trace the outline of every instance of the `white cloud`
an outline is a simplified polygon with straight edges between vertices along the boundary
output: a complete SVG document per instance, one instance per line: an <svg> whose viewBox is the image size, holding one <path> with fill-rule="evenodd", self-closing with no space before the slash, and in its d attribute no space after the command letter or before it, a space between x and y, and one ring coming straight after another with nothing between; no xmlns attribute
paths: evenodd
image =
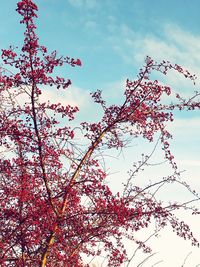
<svg viewBox="0 0 200 267"><path fill-rule="evenodd" d="M81 108L84 106L87 101L88 93L87 91L78 87L72 85L71 87L65 90L53 88L53 87L44 88L44 90L42 90L42 94L40 98L40 101L45 102L49 100L50 102L55 103L61 103L62 105L66 105L77 106Z"/></svg>
<svg viewBox="0 0 200 267"><path fill-rule="evenodd" d="M180 135L178 136L182 135L185 137L190 137L188 138L194 139L194 136L200 138L199 134L200 130L200 119L199 117L187 118L176 118L175 116L175 121L174 123L170 123L168 126L169 129L175 133L173 134Z"/></svg>
<svg viewBox="0 0 200 267"><path fill-rule="evenodd" d="M200 167L200 160L178 160L178 164L181 165L193 167Z"/></svg>

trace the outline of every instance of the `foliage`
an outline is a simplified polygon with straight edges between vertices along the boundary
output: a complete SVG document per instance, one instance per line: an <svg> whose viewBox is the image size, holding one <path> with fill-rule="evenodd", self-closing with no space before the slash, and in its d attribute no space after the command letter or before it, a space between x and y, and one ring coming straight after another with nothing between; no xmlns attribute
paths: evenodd
<svg viewBox="0 0 200 267"><path fill-rule="evenodd" d="M54 75L55 69L67 64L71 66L81 66L81 59L74 59L67 56L58 56L56 51L49 53L46 47L39 44L34 21L37 16L37 5L31 0L22 0L17 3L17 11L22 17L21 23L26 27L23 46L18 54L13 47L2 49L3 64L0 70L0 123L1 151L0 168L1 172L0 187L1 218L0 231L0 266L84 266L82 259L83 254L92 256L104 254L108 256L108 266L119 266L128 259L123 243L123 237L133 240L148 253L149 249L142 241L134 240L134 233L148 226L154 219L158 227L163 228L169 223L177 234L186 239L190 239L193 245L199 245L186 224L175 217L174 210L189 207L175 202L166 205L155 198L149 189L168 183L181 182L191 193L193 197L197 198L196 192L191 191L190 186L182 182L175 161L170 149L169 142L171 135L166 128L166 123L173 121L173 110L190 110L199 109L200 104L196 99L197 93L189 99L184 99L177 94L175 103L169 104L162 103L161 97L171 95L171 88L162 84L156 80L151 80L150 76L153 71L159 72L165 75L172 69L194 82L195 77L179 66L166 62L157 63L149 57L146 58L145 65L140 71L136 80L132 81L127 80L124 92L124 100L122 104L108 106L103 99L100 90L92 93L93 100L101 106L103 111L103 117L99 122L91 123L86 121L79 125L89 143L88 147L83 149L75 142L76 130L69 126L69 122L73 120L78 108L69 105L55 104L48 100L42 103L39 99L47 87L52 86L52 90L65 89L71 84L70 80ZM105 149L122 149L126 145L125 136L130 135L131 139L141 136L151 143L158 132L160 136L160 140L166 159L171 165L173 172L172 176L164 177L159 183L143 188L137 187L132 181L134 177L148 162L149 156L137 164L130 174L123 192L114 194L106 183L107 174L102 165L102 161L96 157Z"/></svg>

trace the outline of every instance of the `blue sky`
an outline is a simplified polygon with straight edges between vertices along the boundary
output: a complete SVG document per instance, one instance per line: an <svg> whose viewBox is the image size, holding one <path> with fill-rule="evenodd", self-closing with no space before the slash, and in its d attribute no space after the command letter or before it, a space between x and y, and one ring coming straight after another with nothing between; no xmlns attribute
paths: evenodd
<svg viewBox="0 0 200 267"><path fill-rule="evenodd" d="M186 67L200 77L200 0L95 0L38 0L39 16L36 23L41 44L45 45L51 50L57 50L59 54L68 55L82 60L83 68L66 68L61 74L72 79L73 85L67 93L47 91L44 96L66 103L76 104L80 106L83 116L89 117L94 108L88 100L89 92L101 88L110 102L119 101L122 95L123 82L128 78L134 78L142 65L147 54L158 60L168 60ZM174 137L172 145L175 156L181 169L187 170L186 176L194 186L200 188L199 176L200 170L200 158L199 154L200 138L200 112L196 112L189 115L185 113L177 115L177 119L171 127ZM23 40L23 26L19 24L20 18L15 11L17 0L10 0L1 2L0 17L0 48L5 48L9 45L20 45ZM160 246L161 258L165 260L160 266L166 267L173 266L181 266L183 258L191 249L188 243L182 243L173 237L169 239L170 234L166 234L164 241L155 242L155 247ZM182 79L172 72L166 77L161 77L163 82L168 83L178 92L188 96L195 90L199 89L200 81L194 88L191 82ZM199 251L193 250L193 260L184 267L191 267L200 262L200 255L198 260ZM181 248L180 254L177 258L170 246L170 242ZM196 222L194 219L194 229L200 237ZM163 253L166 249L166 243L168 247L168 255ZM130 157L130 150L124 159ZM173 265L176 257L177 265Z"/></svg>
<svg viewBox="0 0 200 267"><path fill-rule="evenodd" d="M158 59L172 57L174 45L182 50L186 53L189 48L184 46L192 44L177 43L176 36L171 36L173 30L175 35L188 34L198 39L200 19L198 12L200 8L200 2L196 0L191 1L187 0L166 1L151 0L100 0L40 0L36 2L38 3L40 17L37 21L38 31L42 43L51 49L57 49L59 53L81 58L84 64L81 70L69 72L73 82L83 87L90 89L97 87L101 87L107 83L115 81L127 77L133 77L142 64L146 54L154 57L158 56ZM23 28L17 25L19 18L18 14L14 11L16 4L16 0L9 0L1 3L0 19L2 27L0 31L1 37L0 46L3 47L9 44L17 44L21 40ZM176 55L179 62L175 63L185 63L180 55ZM168 45L169 50L164 46L164 42Z"/></svg>

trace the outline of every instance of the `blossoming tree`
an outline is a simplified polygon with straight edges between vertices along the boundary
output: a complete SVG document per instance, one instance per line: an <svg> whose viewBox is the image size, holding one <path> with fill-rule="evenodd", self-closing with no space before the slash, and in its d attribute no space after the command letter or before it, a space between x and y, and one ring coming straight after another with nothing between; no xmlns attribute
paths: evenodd
<svg viewBox="0 0 200 267"><path fill-rule="evenodd" d="M163 95L170 96L171 88L149 78L152 72L159 72L165 75L172 69L194 82L195 77L179 66L166 62L157 63L148 56L135 81L127 80L124 91L124 99L121 105L107 105L99 90L91 94L92 98L102 109L103 115L100 121L93 123L83 122L77 127L82 129L83 137L88 140L88 146L83 149L75 142L76 128L70 127L70 121L74 120L78 107L52 103L50 98L45 102L41 102L41 95L52 85L52 90L61 89L67 89L72 82L68 79L56 76L53 70L66 64L73 66L81 66L81 59L74 59L67 56L58 56L56 51L49 53L46 47L39 44L34 20L37 16L37 5L31 0L22 0L17 3L17 11L22 17L21 23L25 26L25 37L22 48L18 51L12 47L8 49L2 49L2 64L0 68L0 136L1 140L0 177L0 266L52 266L85 266L81 255L94 256L103 254L107 256L109 266L119 266L129 260L123 242L124 237L134 241L142 248L148 252L148 247L142 242L134 239L134 233L149 226L153 219L161 229L169 223L178 235L190 239L193 245L199 245L188 226L174 215L174 211L181 208L188 208L187 204L172 202L167 205L155 198L155 191L160 186L167 183L178 183L189 190L195 200L199 197L187 184L182 181L173 156L170 149L170 134L166 128L166 123L173 121L173 110L190 110L199 109L200 104L197 100L198 92L189 99L185 99L177 95L174 103L168 104L162 103L161 99ZM165 177L158 182L143 188L139 187L134 184L133 178L142 168L148 164L149 156L140 161L131 172L122 192L115 194L107 184L107 173L103 167L101 158L96 156L106 149L121 149L125 147L125 138L128 134L132 138L142 137L150 142L154 142L154 137L158 132L166 160L171 164L172 175ZM193 209L193 213L198 212Z"/></svg>

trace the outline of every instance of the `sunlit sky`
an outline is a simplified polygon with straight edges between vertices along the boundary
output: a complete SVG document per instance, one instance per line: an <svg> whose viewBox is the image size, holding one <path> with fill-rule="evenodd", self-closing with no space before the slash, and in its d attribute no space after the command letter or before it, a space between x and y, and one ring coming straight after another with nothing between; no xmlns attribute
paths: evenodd
<svg viewBox="0 0 200 267"><path fill-rule="evenodd" d="M46 96L79 106L82 113L82 118L87 119L94 107L90 108L89 92L101 88L109 102L120 101L124 82L128 78L135 78L139 68L143 66L145 57L148 55L159 61L164 59L184 66L200 77L200 0L194 0L61 0L38 0L39 16L36 23L41 44L45 45L51 50L57 50L59 54L81 59L83 64L82 68L72 68L66 67L61 74L72 80L73 86L64 95L57 92L47 92ZM200 111L190 114L182 113L176 115L176 121L171 127L174 137L172 147L180 169L187 170L184 174L195 188L200 191L200 156L199 152L200 144ZM188 253L192 251L183 267L194 267L200 264L200 251L191 248L189 242L184 242L167 230L160 239L152 242L153 250L158 253L154 261L148 262L143 266L152 266L156 261L164 260L156 266L164 267L180 267ZM19 24L19 16L15 11L17 0L1 1L0 16L0 48L7 48L10 44L18 46L23 42L23 26ZM165 82L171 85L177 92L189 95L195 90L199 90L200 81L194 88L192 83L184 80L170 73L168 78L159 76ZM200 237L200 231L197 226L199 219L189 219L193 225L195 233ZM142 258L138 259L130 267L135 267Z"/></svg>

